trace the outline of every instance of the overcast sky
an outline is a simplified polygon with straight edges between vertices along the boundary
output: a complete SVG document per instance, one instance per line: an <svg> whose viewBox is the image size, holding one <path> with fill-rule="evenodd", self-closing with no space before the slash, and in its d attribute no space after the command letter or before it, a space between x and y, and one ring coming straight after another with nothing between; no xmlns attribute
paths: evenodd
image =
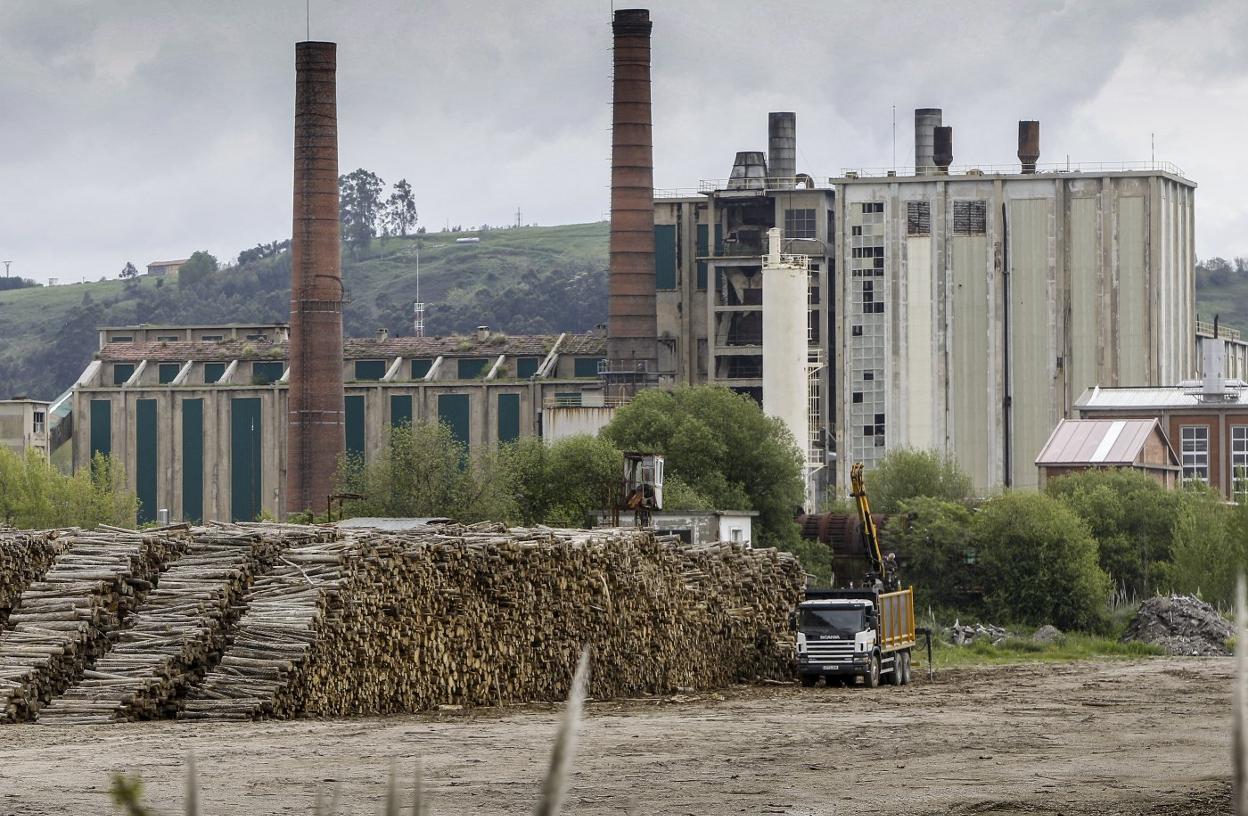
<svg viewBox="0 0 1248 816"><path fill-rule="evenodd" d="M892 165L892 109L896 106L896 163L912 163L913 108L941 106L954 130L955 164L1014 164L1018 119L1042 120L1042 161L1148 161L1154 133L1157 159L1175 163L1197 184L1197 254L1248 255L1248 51L1248 3L1243 0L1166 0L766 2L759 0L653 1L656 187L695 187L700 179L726 177L736 150L765 150L768 110L797 111L799 171L827 177L848 168ZM140 266L205 248L225 260L245 247L290 235L294 42L305 37L304 0L0 0L0 259L13 259L13 273L42 280L115 277L127 260ZM311 37L337 41L341 172L364 166L391 183L405 176L415 188L420 222L433 230L449 224L511 223L519 206L526 223L554 224L598 220L609 210L610 0L311 0Z"/></svg>

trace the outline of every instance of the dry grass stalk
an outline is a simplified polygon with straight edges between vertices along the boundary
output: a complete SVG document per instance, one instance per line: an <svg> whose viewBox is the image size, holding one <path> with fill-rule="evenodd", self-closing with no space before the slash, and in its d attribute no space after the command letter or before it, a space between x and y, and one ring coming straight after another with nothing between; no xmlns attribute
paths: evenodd
<svg viewBox="0 0 1248 816"><path fill-rule="evenodd" d="M1245 720L1248 715L1248 701L1246 697L1245 682L1248 678L1248 600L1244 574L1240 573L1237 580L1235 614L1236 631L1233 703L1233 727L1232 740L1233 784L1235 812L1238 816L1248 816L1248 746L1245 742L1248 736Z"/></svg>
<svg viewBox="0 0 1248 816"><path fill-rule="evenodd" d="M582 651L574 674L564 715L551 756L550 766L543 784L542 796L536 811L537 816L555 816L559 811L565 794L576 747L576 740L588 683L589 650L586 646Z"/></svg>

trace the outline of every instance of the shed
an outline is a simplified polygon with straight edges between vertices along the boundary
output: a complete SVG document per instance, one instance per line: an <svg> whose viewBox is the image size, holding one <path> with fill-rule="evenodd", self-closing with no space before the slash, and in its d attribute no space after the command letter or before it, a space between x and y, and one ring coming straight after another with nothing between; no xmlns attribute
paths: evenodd
<svg viewBox="0 0 1248 816"><path fill-rule="evenodd" d="M1142 419L1097 419L1061 420L1034 461L1040 472L1041 486L1053 477L1092 468L1129 468L1143 471L1167 488L1176 486L1182 472L1181 464L1159 422L1154 418Z"/></svg>

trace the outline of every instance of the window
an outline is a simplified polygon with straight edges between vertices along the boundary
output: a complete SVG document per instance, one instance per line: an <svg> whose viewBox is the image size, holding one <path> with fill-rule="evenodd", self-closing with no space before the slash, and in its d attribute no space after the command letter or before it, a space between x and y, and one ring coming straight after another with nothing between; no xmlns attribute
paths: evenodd
<svg viewBox="0 0 1248 816"><path fill-rule="evenodd" d="M37 435L42 435L45 430L45 414L41 411L35 411L33 414L33 433Z"/></svg>
<svg viewBox="0 0 1248 816"><path fill-rule="evenodd" d="M129 343L133 342L133 335L114 335L109 338L109 343Z"/></svg>
<svg viewBox="0 0 1248 816"><path fill-rule="evenodd" d="M255 385L267 385L276 382L281 379L284 371L284 363L279 361L258 361L252 363L252 383Z"/></svg>
<svg viewBox="0 0 1248 816"><path fill-rule="evenodd" d="M358 381L380 381L385 375L387 366L385 360L359 360L355 362L355 379Z"/></svg>
<svg viewBox="0 0 1248 816"><path fill-rule="evenodd" d="M156 340L159 342L179 342L181 339L181 337L177 335L157 335Z"/></svg>
<svg viewBox="0 0 1248 816"><path fill-rule="evenodd" d="M1183 475L1184 480L1200 481L1207 484L1209 480L1209 430L1207 425L1199 426L1181 426L1181 439Z"/></svg>
<svg viewBox="0 0 1248 816"><path fill-rule="evenodd" d="M907 205L907 236L927 236L931 234L930 223L930 203L926 201L909 201Z"/></svg>
<svg viewBox="0 0 1248 816"><path fill-rule="evenodd" d="M457 374L459 379L464 380L478 378L487 372L486 366L489 361L485 358L461 358L457 360Z"/></svg>
<svg viewBox="0 0 1248 816"><path fill-rule="evenodd" d="M1240 425L1231 427L1231 464L1232 498L1237 502L1243 502L1248 499L1248 426Z"/></svg>
<svg viewBox="0 0 1248 816"><path fill-rule="evenodd" d="M953 201L953 227L955 235L983 235L986 231L986 201Z"/></svg>
<svg viewBox="0 0 1248 816"><path fill-rule="evenodd" d="M223 335L219 334L206 334L201 336L200 340L203 342L220 342L224 339Z"/></svg>
<svg viewBox="0 0 1248 816"><path fill-rule="evenodd" d="M410 361L411 380L421 380L428 374L432 366L433 360L426 358L417 358Z"/></svg>
<svg viewBox="0 0 1248 816"><path fill-rule="evenodd" d="M521 357L516 360L517 378L526 379L535 376L540 366L542 359L538 357Z"/></svg>
<svg viewBox="0 0 1248 816"><path fill-rule="evenodd" d="M204 364L204 384L213 384L219 382L224 374L227 364L219 362L209 362Z"/></svg>
<svg viewBox="0 0 1248 816"><path fill-rule="evenodd" d="M267 342L269 337L265 334L246 334L246 340L250 341L263 342Z"/></svg>
<svg viewBox="0 0 1248 816"><path fill-rule="evenodd" d="M181 363L170 362L168 363L160 363L158 367L158 380L160 384L167 384L172 383L181 369Z"/></svg>
<svg viewBox="0 0 1248 816"><path fill-rule="evenodd" d="M118 363L113 365L113 385L121 385L127 382L133 374L135 369L135 364L124 364Z"/></svg>
<svg viewBox="0 0 1248 816"><path fill-rule="evenodd" d="M788 239L817 239L816 210L812 209L786 209L784 216L784 237Z"/></svg>

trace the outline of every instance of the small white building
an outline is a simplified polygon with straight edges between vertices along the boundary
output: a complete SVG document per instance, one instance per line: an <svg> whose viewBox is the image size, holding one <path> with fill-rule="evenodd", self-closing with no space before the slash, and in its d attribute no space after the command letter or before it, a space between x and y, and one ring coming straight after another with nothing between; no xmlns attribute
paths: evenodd
<svg viewBox="0 0 1248 816"><path fill-rule="evenodd" d="M739 511L708 510L704 511L660 511L651 513L651 527L658 535L677 534L685 542L696 546L720 541L740 543L752 547L752 522L758 511ZM621 511L618 524L623 527L634 526L636 517L632 511ZM599 526L609 526L611 522L610 513L598 513L597 522Z"/></svg>
<svg viewBox="0 0 1248 816"><path fill-rule="evenodd" d="M39 451L43 456L48 456L48 413L49 403L25 398L0 401L0 447L5 447L20 455L24 455L27 450Z"/></svg>

